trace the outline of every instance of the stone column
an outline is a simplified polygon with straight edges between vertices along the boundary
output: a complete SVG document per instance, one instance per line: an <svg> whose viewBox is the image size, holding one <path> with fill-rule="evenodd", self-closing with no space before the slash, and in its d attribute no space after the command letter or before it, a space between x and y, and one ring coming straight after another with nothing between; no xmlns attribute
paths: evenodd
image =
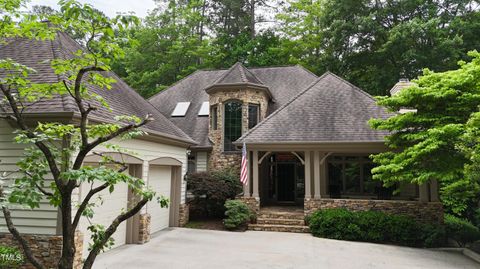
<svg viewBox="0 0 480 269"><path fill-rule="evenodd" d="M425 184L419 185L419 201L422 202L429 202L429 192L428 183L423 183Z"/></svg>
<svg viewBox="0 0 480 269"><path fill-rule="evenodd" d="M321 198L321 194L320 177L320 152L318 151L314 151L314 163L313 161L314 169L314 198L317 199Z"/></svg>
<svg viewBox="0 0 480 269"><path fill-rule="evenodd" d="M305 155L304 159L305 159L304 163L305 175L305 198L311 198L311 157L310 159L311 152L309 151L305 151Z"/></svg>
<svg viewBox="0 0 480 269"><path fill-rule="evenodd" d="M438 202L440 201L439 196L439 192L438 181L436 180L432 180L430 183L430 201L433 202Z"/></svg>
<svg viewBox="0 0 480 269"><path fill-rule="evenodd" d="M254 150L253 153L253 164L252 162L253 170L252 168L253 174L253 190L252 197L257 198L259 198L259 173L258 154L258 150Z"/></svg>

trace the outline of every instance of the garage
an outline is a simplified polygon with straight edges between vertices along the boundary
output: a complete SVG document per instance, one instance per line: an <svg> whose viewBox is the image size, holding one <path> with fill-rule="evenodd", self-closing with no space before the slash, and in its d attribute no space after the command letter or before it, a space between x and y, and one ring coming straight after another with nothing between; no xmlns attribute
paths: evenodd
<svg viewBox="0 0 480 269"><path fill-rule="evenodd" d="M163 196L171 200L172 166L166 166L152 165L149 170L149 174L148 185L155 191L158 196ZM151 217L151 233L154 233L166 228L169 227L170 217L169 208L161 208L159 203L155 199L147 203L147 211Z"/></svg>

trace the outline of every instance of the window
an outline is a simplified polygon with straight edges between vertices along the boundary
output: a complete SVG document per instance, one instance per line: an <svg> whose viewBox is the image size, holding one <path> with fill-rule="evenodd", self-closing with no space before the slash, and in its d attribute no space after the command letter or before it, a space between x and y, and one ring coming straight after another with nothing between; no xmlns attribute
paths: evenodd
<svg viewBox="0 0 480 269"><path fill-rule="evenodd" d="M235 151L236 149L232 143L242 136L242 104L238 101L230 101L225 103L224 110L224 151Z"/></svg>
<svg viewBox="0 0 480 269"><path fill-rule="evenodd" d="M192 152L188 155L187 172L188 173L192 173L196 172L196 154L193 152Z"/></svg>
<svg viewBox="0 0 480 269"><path fill-rule="evenodd" d="M198 116L208 116L209 114L209 102L203 102L201 106L199 111Z"/></svg>
<svg viewBox="0 0 480 269"><path fill-rule="evenodd" d="M188 109L190 105L190 102L178 102L174 110L171 115L172 116L185 116Z"/></svg>
<svg viewBox="0 0 480 269"><path fill-rule="evenodd" d="M253 104L249 104L248 109L248 128L250 129L254 127L258 124L259 120L259 105Z"/></svg>
<svg viewBox="0 0 480 269"><path fill-rule="evenodd" d="M211 109L210 118L211 122L210 125L213 130L217 130L218 114L218 110L216 105L209 108Z"/></svg>
<svg viewBox="0 0 480 269"><path fill-rule="evenodd" d="M340 195L350 194L351 195L378 195L381 188L381 183L372 179L371 169L375 166L367 156L331 156L328 160L329 191L332 198L339 198Z"/></svg>

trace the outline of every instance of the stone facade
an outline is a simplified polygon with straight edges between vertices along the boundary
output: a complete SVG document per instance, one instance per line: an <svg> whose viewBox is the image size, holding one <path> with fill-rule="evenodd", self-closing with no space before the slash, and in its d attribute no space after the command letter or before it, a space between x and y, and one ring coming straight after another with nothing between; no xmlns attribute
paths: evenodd
<svg viewBox="0 0 480 269"><path fill-rule="evenodd" d="M185 203L184 204L180 204L179 213L179 227L184 227L189 221L189 204Z"/></svg>
<svg viewBox="0 0 480 269"><path fill-rule="evenodd" d="M62 235L22 235L30 247L35 258L46 268L56 268L62 253ZM74 259L74 269L80 269L82 266L83 234L78 230L75 235L75 241L76 253ZM11 246L22 250L22 248L18 242L14 238L12 234L0 234L0 245L5 246ZM36 269L33 265L25 261L25 264L20 267L22 269Z"/></svg>
<svg viewBox="0 0 480 269"><path fill-rule="evenodd" d="M139 229L138 242L139 244L143 244L149 242L150 238L151 222L151 218L150 214L146 213L139 215Z"/></svg>
<svg viewBox="0 0 480 269"><path fill-rule="evenodd" d="M260 201L258 198L252 197L238 197L237 199L242 201L257 215L259 214L260 210Z"/></svg>
<svg viewBox="0 0 480 269"><path fill-rule="evenodd" d="M241 152L231 152L225 153L223 149L223 117L224 103L230 100L237 100L242 102L242 134L245 134L248 130L248 104L256 104L260 106L259 122L265 118L267 113L269 98L263 90L246 88L244 89L230 89L222 91L216 91L210 94L209 99L210 106L216 106L217 110L217 130L213 130L210 121L209 132L209 138L213 145L212 151L209 158L209 166L213 169L220 169L230 167L239 170L241 157Z"/></svg>
<svg viewBox="0 0 480 269"><path fill-rule="evenodd" d="M345 208L354 211L364 211L371 210L380 211L391 214L401 214L410 216L414 218L418 221L432 223L443 223L443 207L441 203L437 202L424 202L410 201L388 200L373 200L339 199L314 199L306 198L304 204L305 215L308 215L319 209L336 208Z"/></svg>

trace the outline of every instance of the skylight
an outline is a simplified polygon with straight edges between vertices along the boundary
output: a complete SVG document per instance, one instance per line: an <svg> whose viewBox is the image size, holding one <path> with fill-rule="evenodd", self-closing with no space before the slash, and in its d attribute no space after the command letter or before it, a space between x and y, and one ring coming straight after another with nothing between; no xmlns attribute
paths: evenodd
<svg viewBox="0 0 480 269"><path fill-rule="evenodd" d="M190 102L178 102L174 110L171 115L172 116L185 116L186 113L190 105Z"/></svg>
<svg viewBox="0 0 480 269"><path fill-rule="evenodd" d="M199 111L198 116L208 116L209 114L209 102L203 102Z"/></svg>

